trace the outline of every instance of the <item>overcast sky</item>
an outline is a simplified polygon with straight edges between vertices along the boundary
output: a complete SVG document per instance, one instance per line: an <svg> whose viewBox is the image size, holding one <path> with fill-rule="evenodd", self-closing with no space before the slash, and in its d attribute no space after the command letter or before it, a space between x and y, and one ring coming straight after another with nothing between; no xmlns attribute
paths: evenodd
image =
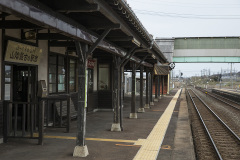
<svg viewBox="0 0 240 160"><path fill-rule="evenodd" d="M154 36L154 38L159 37L205 37L228 36L240 36L240 0L194 0L196 1L188 0L127 0L127 2L133 10L141 22L148 31L148 32ZM180 69L184 74L184 76L189 76L198 74L201 75L201 70L206 69L211 69L211 73L221 71L221 67L223 69L231 68L229 64L225 63L225 64L218 63L212 64L204 63L206 64L185 64L177 63L175 69L176 74ZM240 71L240 64L234 64L233 66L236 70Z"/></svg>

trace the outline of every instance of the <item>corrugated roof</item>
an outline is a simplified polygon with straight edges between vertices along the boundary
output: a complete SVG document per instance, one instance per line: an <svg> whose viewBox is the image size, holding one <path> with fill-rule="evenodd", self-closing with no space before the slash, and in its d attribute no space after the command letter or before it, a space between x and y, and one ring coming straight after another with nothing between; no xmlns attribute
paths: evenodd
<svg viewBox="0 0 240 160"><path fill-rule="evenodd" d="M157 65L154 65L154 74L157 75L168 75L169 73L169 66L165 66L161 65L162 66Z"/></svg>

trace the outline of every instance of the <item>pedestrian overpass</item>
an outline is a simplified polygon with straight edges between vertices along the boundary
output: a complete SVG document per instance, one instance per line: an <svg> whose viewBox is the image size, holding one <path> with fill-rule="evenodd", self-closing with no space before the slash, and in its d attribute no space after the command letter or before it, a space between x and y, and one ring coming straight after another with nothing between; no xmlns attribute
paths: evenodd
<svg viewBox="0 0 240 160"><path fill-rule="evenodd" d="M182 63L240 63L240 37L181 37L177 38L156 38L156 41L164 55L166 56L169 61L169 62Z"/></svg>

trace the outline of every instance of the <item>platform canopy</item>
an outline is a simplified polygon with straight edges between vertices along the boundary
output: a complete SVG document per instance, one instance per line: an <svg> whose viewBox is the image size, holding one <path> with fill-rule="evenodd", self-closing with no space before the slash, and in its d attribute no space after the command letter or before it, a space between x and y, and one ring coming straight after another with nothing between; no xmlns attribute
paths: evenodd
<svg viewBox="0 0 240 160"><path fill-rule="evenodd" d="M156 65L158 64L154 65L154 74L157 75L168 75L169 73L169 66L167 65Z"/></svg>

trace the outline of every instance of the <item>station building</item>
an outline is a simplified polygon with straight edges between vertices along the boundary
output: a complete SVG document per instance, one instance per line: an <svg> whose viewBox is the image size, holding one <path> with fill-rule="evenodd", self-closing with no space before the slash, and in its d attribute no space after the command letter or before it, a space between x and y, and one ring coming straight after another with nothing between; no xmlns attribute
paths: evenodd
<svg viewBox="0 0 240 160"><path fill-rule="evenodd" d="M10 138L31 138L38 139L39 144L43 144L43 127L64 127L68 132L71 118L77 118L79 131L77 135L77 151L79 147L85 146L85 139L86 112L108 109L113 110L114 119L110 127L112 131L121 131L124 126L121 121L122 115L124 71L132 71L132 101L135 101L135 86L136 80L135 76L136 70L140 72L140 96L143 96L143 72L146 72L146 86L144 92L146 92L146 102L143 102L144 106L138 107L143 109L153 101L153 95L157 89L166 95L169 91L167 88L169 81L168 61L153 38L143 26L127 3L122 0L84 0L80 1L70 0L66 1L62 0L54 0L50 1L44 0L0 0L0 7L0 84L0 138L2 142L6 142ZM129 117L137 118L137 108L134 102ZM159 70L159 64L165 64L165 70Z"/></svg>

